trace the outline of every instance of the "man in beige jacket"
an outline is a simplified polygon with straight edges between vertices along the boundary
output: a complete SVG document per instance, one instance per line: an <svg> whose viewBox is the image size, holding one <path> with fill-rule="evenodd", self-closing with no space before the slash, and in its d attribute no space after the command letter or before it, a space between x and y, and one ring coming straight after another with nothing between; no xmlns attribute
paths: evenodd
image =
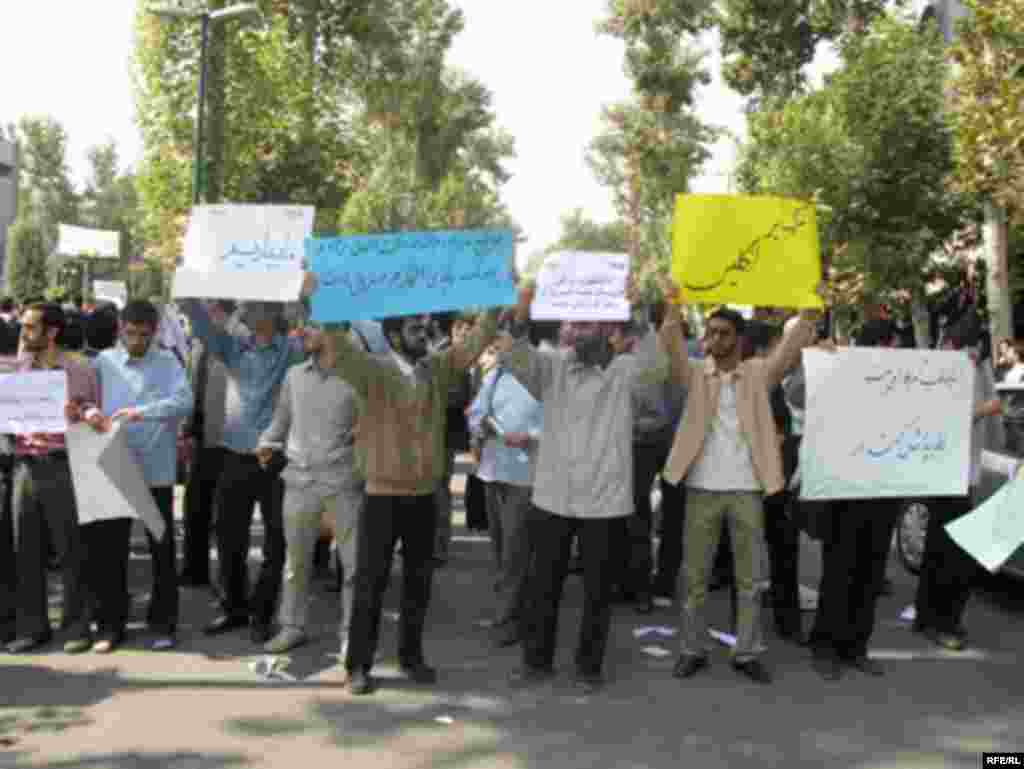
<svg viewBox="0 0 1024 769"><path fill-rule="evenodd" d="M663 476L672 484L686 481L687 499L685 542L687 583L681 653L673 673L677 678L688 678L708 665L708 627L704 613L709 573L724 521L728 523L734 550L738 607L737 640L731 665L740 673L759 683L771 683L772 675L759 658L762 649L756 577L764 530L763 497L781 491L784 485L777 431L769 400L769 391L796 361L800 351L814 337L813 315L805 312L770 356L742 361L739 341L744 329L744 318L734 310L720 308L709 316L706 326L706 360L700 365L691 364L679 330L678 288L667 278L661 287L671 306L661 330L662 343L670 355L673 381L688 389L687 411L676 435Z"/></svg>

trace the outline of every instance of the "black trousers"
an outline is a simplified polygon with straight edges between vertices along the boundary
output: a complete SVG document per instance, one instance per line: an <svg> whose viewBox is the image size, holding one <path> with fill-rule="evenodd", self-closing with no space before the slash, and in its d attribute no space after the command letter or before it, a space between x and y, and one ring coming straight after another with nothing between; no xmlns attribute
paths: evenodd
<svg viewBox="0 0 1024 769"><path fill-rule="evenodd" d="M161 633L173 634L177 627L179 611L179 599L173 514L173 486L151 488L151 493L163 519L166 529L164 537L158 541L147 531L147 537L152 561L152 585L151 598L147 613L147 623L152 630Z"/></svg>
<svg viewBox="0 0 1024 769"><path fill-rule="evenodd" d="M816 655L853 659L865 656L875 622L876 605L884 575L890 545L893 520L898 513L898 503L892 500L842 500L830 502L823 514L829 517L823 541L823 570L819 593L818 607L810 643Z"/></svg>
<svg viewBox="0 0 1024 769"><path fill-rule="evenodd" d="M195 458L190 468L184 503L183 577L192 582L200 584L208 583L210 575L210 542L215 510L214 505L218 481L224 465L225 449L218 447L197 449Z"/></svg>
<svg viewBox="0 0 1024 769"><path fill-rule="evenodd" d="M788 506L791 502L790 496L786 491L764 498L765 524L765 534L770 564L771 584L771 599L776 630L782 635L791 635L801 631L801 613L799 601L798 563L799 555L799 529L789 514Z"/></svg>
<svg viewBox="0 0 1024 769"><path fill-rule="evenodd" d="M224 613L234 615L250 614L254 623L267 625L272 622L281 590L285 553L285 542L282 514L284 487L280 475L261 468L255 456L225 450L224 465L217 487L215 502L217 512L216 535ZM263 560L258 579L251 597L248 596L248 558L252 520L256 501L259 501L264 528Z"/></svg>
<svg viewBox="0 0 1024 769"><path fill-rule="evenodd" d="M686 492L684 484L674 485L662 479L660 484L662 495L660 509L660 521L659 542L656 555L656 571L653 583L653 592L657 595L675 598L679 575L683 559L683 537L685 517Z"/></svg>
<svg viewBox="0 0 1024 769"><path fill-rule="evenodd" d="M917 612L915 626L955 634L962 624L963 614L973 587L982 575L982 567L951 538L944 526L970 511L971 506L969 497L928 498L929 514L924 555L915 602Z"/></svg>
<svg viewBox="0 0 1024 769"><path fill-rule="evenodd" d="M548 512L539 524L534 569L527 588L529 599L523 628L525 632L523 647L525 665L537 669L549 669L553 666L557 637L558 615L574 536L578 536L583 571L584 603L575 661L577 672L586 675L599 675L602 669L612 613L611 596L615 576L612 568L613 542L624 535L625 519L581 519L558 516Z"/></svg>
<svg viewBox="0 0 1024 769"><path fill-rule="evenodd" d="M360 512L353 612L350 624L346 668L350 671L371 670L378 643L383 600L390 578L395 546L400 539L402 546L402 583L398 645L398 655L401 665L414 665L424 661L422 641L434 570L433 555L438 516L434 495L408 496L371 495Z"/></svg>
<svg viewBox="0 0 1024 769"><path fill-rule="evenodd" d="M17 588L12 508L13 464L7 464L7 460L14 461L9 456L0 458L4 465L0 470L0 638L9 638L15 636L16 614L16 606L15 599Z"/></svg>
<svg viewBox="0 0 1024 769"><path fill-rule="evenodd" d="M633 468L634 512L626 521L628 537L621 549L622 572L621 585L632 597L643 598L650 595L652 590L651 577L653 565L651 536L652 524L652 510L650 500L654 480L667 461L668 447L662 443L645 444L633 443Z"/></svg>
<svg viewBox="0 0 1024 769"><path fill-rule="evenodd" d="M127 584L127 568L130 552L130 542L133 518L118 518L109 520L96 521L79 526L83 552L82 576L85 607L85 625L82 635L88 635L88 625L95 621L97 627L97 636L101 639L118 641L123 637L129 612L129 598Z"/></svg>

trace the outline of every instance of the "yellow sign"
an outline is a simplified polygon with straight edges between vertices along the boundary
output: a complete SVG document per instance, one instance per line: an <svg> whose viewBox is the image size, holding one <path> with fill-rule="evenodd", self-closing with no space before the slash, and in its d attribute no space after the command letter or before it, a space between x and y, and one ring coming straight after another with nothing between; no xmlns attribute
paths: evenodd
<svg viewBox="0 0 1024 769"><path fill-rule="evenodd" d="M764 307L817 308L823 305L816 291L821 279L820 257L815 204L809 201L767 196L731 195L678 195L673 226L673 253L672 272L686 302L701 304L729 303Z"/></svg>

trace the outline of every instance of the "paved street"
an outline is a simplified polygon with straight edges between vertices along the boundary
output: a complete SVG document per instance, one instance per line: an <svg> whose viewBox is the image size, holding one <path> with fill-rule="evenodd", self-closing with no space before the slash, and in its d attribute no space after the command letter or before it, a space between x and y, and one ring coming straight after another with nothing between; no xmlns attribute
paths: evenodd
<svg viewBox="0 0 1024 769"><path fill-rule="evenodd" d="M480 621L488 616L491 580L487 540L458 526L450 564L438 573L427 635L427 659L439 668L441 680L433 689L408 684L398 674L394 658L396 590L390 592L382 634L381 687L375 696L352 699L341 686L334 637L336 597L318 585L314 613L316 642L293 652L284 671L295 680L269 680L250 669L262 657L242 634L207 640L198 630L215 612L208 591L184 590L180 648L171 653L148 653L138 632L114 655L65 656L56 645L36 656L0 656L0 767L63 767L79 769L217 769L231 767L345 766L403 768L519 767L523 769L614 767L857 767L863 769L925 769L978 766L982 750L1024 750L1024 674L1024 586L995 580L967 612L975 649L962 655L938 652L897 619L912 597L914 582L894 561L890 566L897 593L882 600L874 650L889 672L881 681L850 672L838 683L825 684L810 670L807 651L767 638L777 682L766 688L737 678L720 648L708 673L684 684L669 676L676 650L674 640L633 636L638 626L679 626L676 608L640 618L625 606L616 612L607 662L609 685L600 695L580 698L568 685L581 598L579 579L570 578L563 615L557 680L536 690L512 691L505 681L518 664L517 650L492 651ZM148 564L142 547L132 560L136 618L143 616ZM818 552L808 541L801 565L805 584L816 584ZM722 591L712 596L719 627L727 629L728 597ZM664 648L668 656L653 656L645 647Z"/></svg>

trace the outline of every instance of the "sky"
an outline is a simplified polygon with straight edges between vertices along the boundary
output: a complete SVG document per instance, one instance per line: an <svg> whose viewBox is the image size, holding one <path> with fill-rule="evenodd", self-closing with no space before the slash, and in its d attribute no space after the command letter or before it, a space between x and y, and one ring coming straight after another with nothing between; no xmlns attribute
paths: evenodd
<svg viewBox="0 0 1024 769"><path fill-rule="evenodd" d="M594 22L603 15L607 0L519 0L514 3L497 3L493 0L453 0L465 12L466 26L450 53L449 62L475 75L493 91L497 122L516 137L517 158L508 165L513 177L504 192L513 216L523 226L528 240L520 255L544 248L558 238L560 217L578 207L597 222L614 219L610 193L596 182L585 162L586 147L599 130L602 105L628 98L631 87L623 72L623 48L620 42L594 33ZM126 167L135 164L141 156L141 140L134 124L129 66L135 0L104 0L100 3L82 3L75 0L49 0L45 2L21 2L5 11L5 38L0 50L0 123L7 124L26 114L50 114L62 123L70 136L69 158L77 183L84 181L87 148L114 138ZM743 135L742 100L718 80L718 61L708 58L715 81L700 92L699 108L704 121L724 127L737 136ZM728 139L718 142L703 175L695 181L694 192L727 192L735 157L735 141ZM46 46L39 44L45 29Z"/></svg>

